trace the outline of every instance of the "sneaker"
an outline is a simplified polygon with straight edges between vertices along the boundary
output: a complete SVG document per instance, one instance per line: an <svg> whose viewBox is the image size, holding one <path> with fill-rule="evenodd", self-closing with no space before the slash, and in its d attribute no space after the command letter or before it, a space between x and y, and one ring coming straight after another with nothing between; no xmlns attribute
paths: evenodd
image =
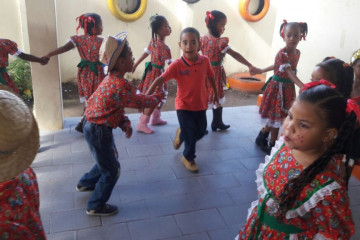
<svg viewBox="0 0 360 240"><path fill-rule="evenodd" d="M182 143L184 142L180 139L180 136L181 130L179 127L176 132L176 135L174 139L173 144L174 149L176 149L176 150L180 148Z"/></svg>
<svg viewBox="0 0 360 240"><path fill-rule="evenodd" d="M118 208L116 206L108 204L105 204L101 209L95 210L86 210L86 214L90 216L108 216L116 214L118 212Z"/></svg>
<svg viewBox="0 0 360 240"><path fill-rule="evenodd" d="M187 169L191 172L196 173L199 171L197 166L195 162L196 161L189 161L184 157L182 157L182 162L183 164L186 168Z"/></svg>
<svg viewBox="0 0 360 240"><path fill-rule="evenodd" d="M76 190L79 192L90 192L94 191L95 187L89 187L81 186L79 183L76 187Z"/></svg>

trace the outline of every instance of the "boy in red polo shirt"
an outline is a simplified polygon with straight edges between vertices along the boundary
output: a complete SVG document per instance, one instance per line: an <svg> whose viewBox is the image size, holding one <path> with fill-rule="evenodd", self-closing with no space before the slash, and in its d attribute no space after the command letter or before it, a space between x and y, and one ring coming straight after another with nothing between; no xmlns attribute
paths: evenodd
<svg viewBox="0 0 360 240"><path fill-rule="evenodd" d="M122 33L114 37L110 36L104 40L100 49L100 61L108 65L108 74L103 80L97 89L88 100L83 128L84 136L88 144L93 157L95 158L96 162L92 169L81 178L77 186L77 191L94 191L88 202L86 214L94 216L107 216L117 213L117 207L106 203L110 196L120 174L120 165L117 159L117 152L112 132L113 129L120 127L128 139L132 136L132 129L130 121L125 115L124 107L139 108L139 109L156 107L163 97L160 94L156 95L148 96L141 94L136 94L136 90L132 87L124 77L124 73L132 71L134 60L131 49L126 40L126 33Z"/></svg>
<svg viewBox="0 0 360 240"><path fill-rule="evenodd" d="M180 126L176 132L176 136L174 140L174 148L179 149L183 141L185 145L183 153L182 162L189 171L196 173L198 169L195 162L195 152L196 142L202 138L206 133L207 122L206 115L206 110L208 106L207 98L208 94L206 81L209 80L210 84L214 91L215 95L215 104L217 104L218 100L213 71L207 56L202 56L197 52L200 48L200 33L194 28L188 27L181 32L179 46L183 52L183 56L172 63L161 76L157 78L147 91L147 94L152 94L156 87L171 79L177 80L177 95L175 101L175 106Z"/></svg>

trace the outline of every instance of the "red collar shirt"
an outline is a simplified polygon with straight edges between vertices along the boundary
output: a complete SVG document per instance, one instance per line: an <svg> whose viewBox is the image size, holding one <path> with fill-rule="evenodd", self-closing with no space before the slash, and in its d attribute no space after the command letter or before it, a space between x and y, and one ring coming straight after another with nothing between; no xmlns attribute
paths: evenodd
<svg viewBox="0 0 360 240"><path fill-rule="evenodd" d="M214 78L214 72L210 64L209 60L206 56L202 56L198 53L198 58L196 62L190 62L183 56L172 63L165 71L162 75L166 82L174 78L177 82L177 95L175 101L175 106L176 110L180 110L199 111L206 110L208 106L208 101L207 78Z"/></svg>
<svg viewBox="0 0 360 240"><path fill-rule="evenodd" d="M92 123L99 124L104 124L113 128L119 127L123 130L130 126L131 122L125 114L124 107L135 108L141 109L146 108L153 108L161 101L161 97L154 95L149 96L141 94L136 94L136 91L132 85L125 79L120 77L119 73L115 72L111 72L108 76L106 76L97 89L91 96L87 102L87 107L85 113L87 120Z"/></svg>

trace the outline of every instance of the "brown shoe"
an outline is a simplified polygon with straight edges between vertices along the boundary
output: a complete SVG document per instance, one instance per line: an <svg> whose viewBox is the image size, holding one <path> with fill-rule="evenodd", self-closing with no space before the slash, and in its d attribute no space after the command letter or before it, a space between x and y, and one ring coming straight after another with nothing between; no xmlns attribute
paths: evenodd
<svg viewBox="0 0 360 240"><path fill-rule="evenodd" d="M196 173L199 171L197 166L195 162L196 161L188 161L183 155L182 160L183 165L187 168L185 169L187 169L191 172Z"/></svg>
<svg viewBox="0 0 360 240"><path fill-rule="evenodd" d="M181 130L179 127L176 132L176 135L174 139L173 144L174 149L176 149L176 150L180 148L182 143L184 142L180 139L180 136Z"/></svg>

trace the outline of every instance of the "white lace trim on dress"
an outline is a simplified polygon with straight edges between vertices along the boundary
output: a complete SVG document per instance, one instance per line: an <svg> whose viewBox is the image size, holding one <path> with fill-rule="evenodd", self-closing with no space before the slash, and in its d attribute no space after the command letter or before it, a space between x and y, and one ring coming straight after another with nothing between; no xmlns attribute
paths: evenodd
<svg viewBox="0 0 360 240"><path fill-rule="evenodd" d="M11 55L14 57L18 57L23 51L22 50L18 48L18 51L15 53Z"/></svg>
<svg viewBox="0 0 360 240"><path fill-rule="evenodd" d="M267 118L261 118L261 121L262 125L266 125L273 128L281 128L282 124L282 121L272 120L271 120Z"/></svg>
<svg viewBox="0 0 360 240"><path fill-rule="evenodd" d="M325 196L329 196L332 195L332 191L341 188L340 184L335 181L330 184L320 189L311 196L310 199L305 202L297 208L296 209L287 211L286 215L286 219L289 219L304 215L312 209L315 208L318 203L323 200Z"/></svg>
<svg viewBox="0 0 360 240"><path fill-rule="evenodd" d="M292 66L288 63L284 64L283 64L279 66L279 72L284 72L285 69L289 67L290 67Z"/></svg>
<svg viewBox="0 0 360 240"><path fill-rule="evenodd" d="M144 52L150 55L151 55L151 52L146 48L144 48Z"/></svg>
<svg viewBox="0 0 360 240"><path fill-rule="evenodd" d="M222 53L226 53L229 48L231 48L229 45L228 46L224 48L221 52Z"/></svg>

